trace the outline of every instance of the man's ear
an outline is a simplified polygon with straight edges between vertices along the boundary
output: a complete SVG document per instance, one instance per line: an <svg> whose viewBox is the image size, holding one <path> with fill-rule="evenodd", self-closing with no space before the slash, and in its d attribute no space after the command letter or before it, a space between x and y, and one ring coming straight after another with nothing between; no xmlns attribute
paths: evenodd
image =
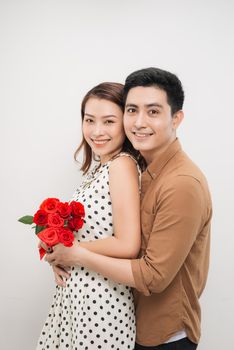
<svg viewBox="0 0 234 350"><path fill-rule="evenodd" d="M175 114L174 114L172 118L173 118L172 125L174 130L176 130L182 121L184 117L184 114L182 110L177 111Z"/></svg>

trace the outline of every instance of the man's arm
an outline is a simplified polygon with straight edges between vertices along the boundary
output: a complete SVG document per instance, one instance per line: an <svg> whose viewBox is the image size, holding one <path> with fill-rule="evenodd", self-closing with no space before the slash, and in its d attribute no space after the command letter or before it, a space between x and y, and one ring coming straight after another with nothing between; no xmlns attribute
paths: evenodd
<svg viewBox="0 0 234 350"><path fill-rule="evenodd" d="M144 294L159 293L165 289L170 283L178 272L185 260L193 244L202 225L204 209L204 204L202 191L200 183L194 178L187 176L182 176L176 179L175 183L171 183L161 199L160 208L156 215L152 231L150 236L145 254L142 258L132 260L111 258L87 251L76 243L73 247L69 248L59 245L55 246L53 254L47 254L47 261L55 265L60 264L64 266L81 265L100 273L105 276L119 283L122 283L134 287ZM77 249L72 255L72 249Z"/></svg>
<svg viewBox="0 0 234 350"><path fill-rule="evenodd" d="M61 244L56 245L52 253L47 254L45 259L52 265L73 266L79 265L84 266L89 269L95 271L112 280L118 283L124 284L135 288L135 283L132 271L131 264L131 260L127 259L121 259L113 258L94 253L80 246L76 240L72 247L66 247Z"/></svg>
<svg viewBox="0 0 234 350"><path fill-rule="evenodd" d="M204 201L204 197L201 185L196 179L190 176L178 176L168 184L167 183L158 200L158 206L152 230L150 235L145 254L139 259L135 259L131 261L133 274L136 285L136 289L147 296L153 293L161 293L173 280L185 261L204 223L205 209L206 202Z"/></svg>

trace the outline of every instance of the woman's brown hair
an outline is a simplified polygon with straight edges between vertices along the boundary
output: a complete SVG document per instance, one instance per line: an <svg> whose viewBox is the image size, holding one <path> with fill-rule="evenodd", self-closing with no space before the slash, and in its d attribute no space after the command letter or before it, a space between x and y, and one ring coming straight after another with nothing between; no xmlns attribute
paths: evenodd
<svg viewBox="0 0 234 350"><path fill-rule="evenodd" d="M123 92L123 85L119 83L108 82L104 82L96 86L89 91L84 97L81 104L81 111L82 123L84 119L85 107L87 101L91 98L97 98L106 100L110 101L114 103L120 107L122 111L124 111ZM93 159L95 159L91 148L83 136L81 143L75 152L74 157L77 161L77 156L80 151L83 147L84 150L84 156L83 163L81 169L85 174L89 169L91 165ZM122 151L131 154L139 163L142 166L144 163L143 159L138 151L135 150L130 142L127 137L126 138L123 144Z"/></svg>

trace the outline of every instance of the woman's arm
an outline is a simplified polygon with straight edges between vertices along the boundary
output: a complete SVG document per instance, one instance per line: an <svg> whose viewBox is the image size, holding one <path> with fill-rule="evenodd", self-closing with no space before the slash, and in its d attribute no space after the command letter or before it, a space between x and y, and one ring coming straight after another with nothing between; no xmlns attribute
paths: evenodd
<svg viewBox="0 0 234 350"><path fill-rule="evenodd" d="M109 171L109 184L112 203L112 208L114 236L87 242L80 242L80 246L85 248L92 252L108 256L122 258L135 258L139 252L140 246L140 209L139 186L139 178L137 168L135 163L129 156L121 156L112 161Z"/></svg>

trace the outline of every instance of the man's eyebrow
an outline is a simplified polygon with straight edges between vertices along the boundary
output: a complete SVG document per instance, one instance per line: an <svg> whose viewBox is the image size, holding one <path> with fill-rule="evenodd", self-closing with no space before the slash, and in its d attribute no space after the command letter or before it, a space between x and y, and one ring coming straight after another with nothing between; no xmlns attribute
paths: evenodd
<svg viewBox="0 0 234 350"><path fill-rule="evenodd" d="M164 107L160 104L155 102L155 103L146 104L143 106L148 108L151 107L157 107L162 108ZM131 107L138 108L138 105L131 103L129 103L125 105L125 109L127 107Z"/></svg>
<svg viewBox="0 0 234 350"><path fill-rule="evenodd" d="M115 115L106 115L104 116L101 117L105 119L112 117L117 118L117 116ZM95 118L95 116L91 114L87 113L84 113L84 115L90 117Z"/></svg>
<svg viewBox="0 0 234 350"><path fill-rule="evenodd" d="M163 108L163 106L161 104L157 103L153 103L145 105L147 107L156 107Z"/></svg>
<svg viewBox="0 0 234 350"><path fill-rule="evenodd" d="M138 106L132 103L129 103L125 105L125 109L127 107L131 107L138 108Z"/></svg>

